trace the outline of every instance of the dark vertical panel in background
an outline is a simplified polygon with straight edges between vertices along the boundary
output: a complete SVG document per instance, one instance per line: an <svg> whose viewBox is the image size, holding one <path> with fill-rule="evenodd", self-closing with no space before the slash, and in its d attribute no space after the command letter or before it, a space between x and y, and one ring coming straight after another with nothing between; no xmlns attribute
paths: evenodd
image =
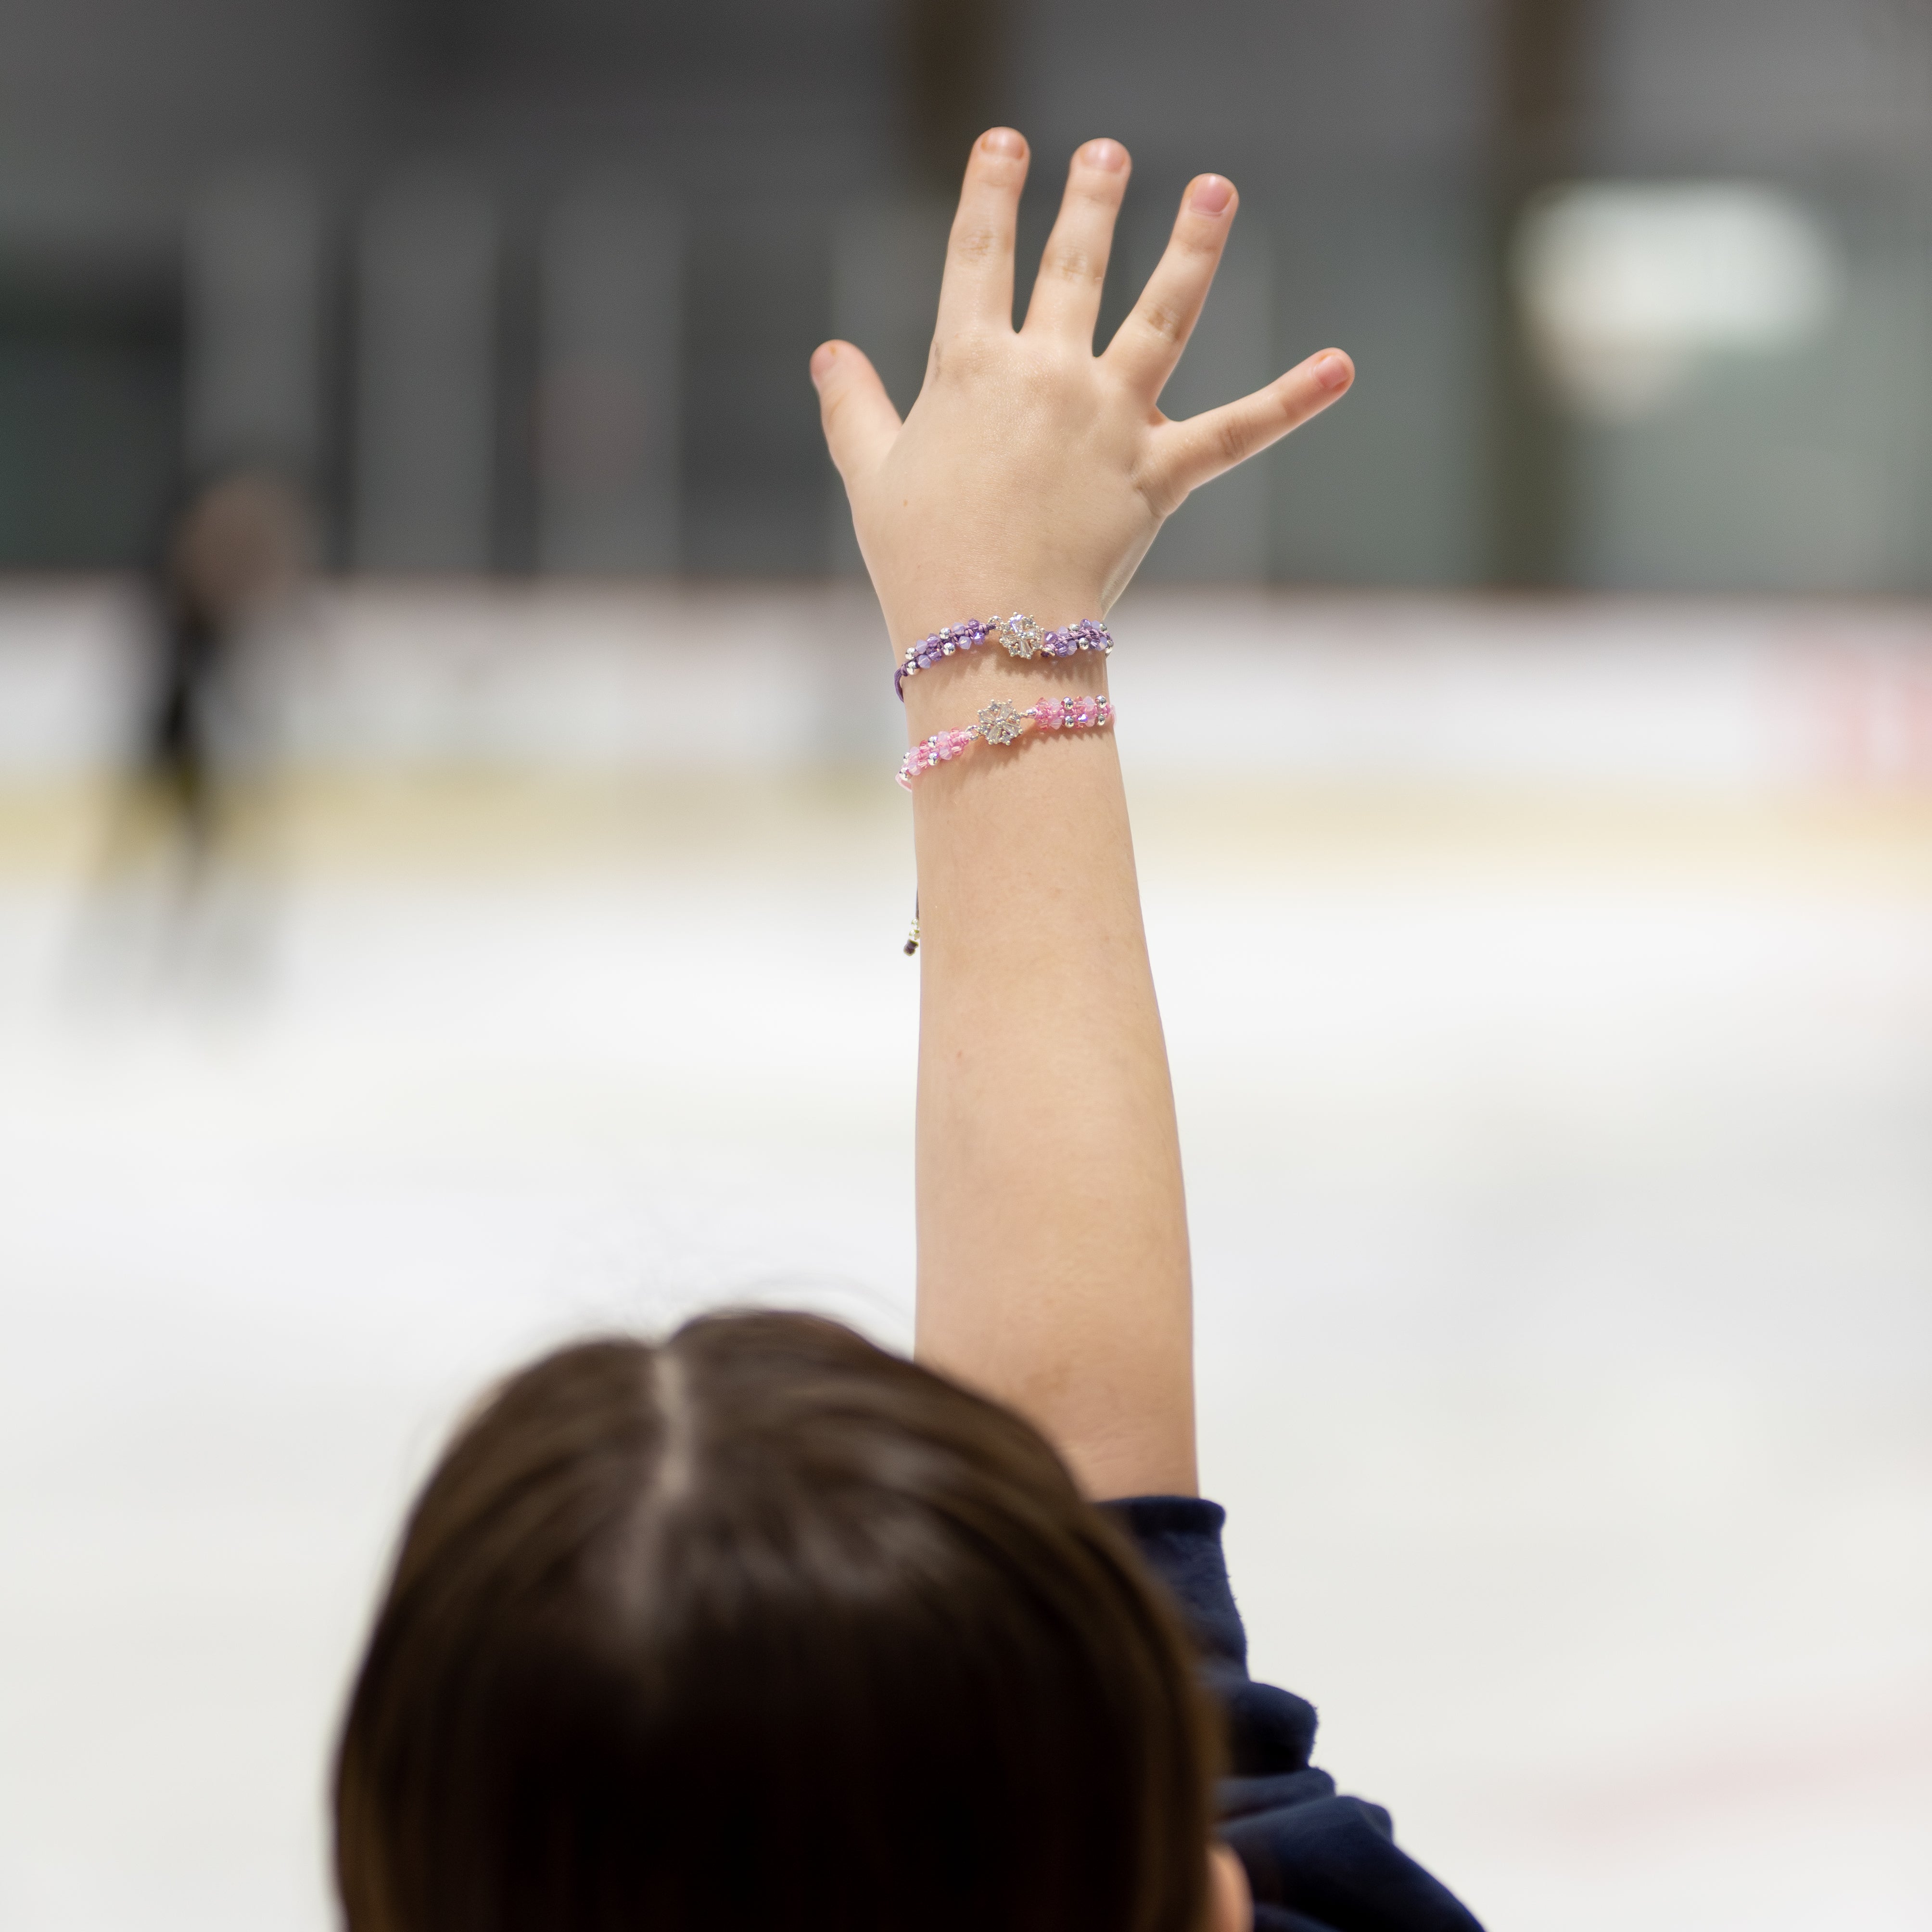
<svg viewBox="0 0 1932 1932"><path fill-rule="evenodd" d="M814 575L824 568L824 454L816 398L806 371L811 350L830 333L829 235L821 210L813 202L746 202L699 207L691 224L687 278L685 411L692 430L684 438L685 567L701 575Z"/></svg>
<svg viewBox="0 0 1932 1932"><path fill-rule="evenodd" d="M14 263L0 280L0 568L99 569L142 563L154 554L162 519L179 478L182 374L180 295L172 276L160 272L141 284L33 273Z"/></svg>
<svg viewBox="0 0 1932 1932"><path fill-rule="evenodd" d="M909 151L926 185L947 193L955 190L972 142L988 126L999 122L1009 87L1007 67L1009 10L1016 0L897 0L903 77L902 103Z"/></svg>
<svg viewBox="0 0 1932 1932"><path fill-rule="evenodd" d="M1486 254L1490 215L1485 182L1474 168L1308 170L1276 213L1278 324L1275 367L1283 369L1330 342L1355 357L1360 379L1342 404L1288 437L1262 460L1274 465L1273 574L1278 580L1332 586L1473 586L1492 574L1492 466L1489 460L1494 310Z"/></svg>
<svg viewBox="0 0 1932 1932"><path fill-rule="evenodd" d="M518 574L534 571L538 560L537 419L539 281L536 222L520 206L508 209L500 276L496 387L496 430L493 458L492 559L496 568Z"/></svg>
<svg viewBox="0 0 1932 1932"><path fill-rule="evenodd" d="M1496 128L1490 246L1495 341L1492 475L1492 575L1502 584L1532 587L1561 584L1568 575L1573 494L1567 426L1539 370L1511 280L1510 249L1522 210L1541 189L1574 175L1582 160L1582 127L1593 0L1499 0L1496 16Z"/></svg>

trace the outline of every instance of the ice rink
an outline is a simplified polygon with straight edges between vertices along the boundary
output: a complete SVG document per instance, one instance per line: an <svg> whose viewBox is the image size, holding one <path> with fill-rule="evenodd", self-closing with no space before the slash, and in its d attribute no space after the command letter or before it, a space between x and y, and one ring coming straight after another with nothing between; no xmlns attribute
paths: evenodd
<svg viewBox="0 0 1932 1932"><path fill-rule="evenodd" d="M1497 1932L1924 1932L1932 1917L1932 721L1924 612L1542 610L1178 597L1123 608L1114 680L1180 1105L1196 1235L1207 1490L1221 1498L1258 1668L1322 1708L1318 1762L1394 1813L1398 1834ZM882 645L843 592L520 606L452 593L326 610L263 681L283 764L222 866L190 890L150 836L112 830L116 595L83 586L0 604L0 1921L14 1932L312 1932L329 1923L322 1798L332 1725L402 1503L454 1414L491 1373L559 1338L730 1300L806 1302L902 1341L908 1329L915 969L899 950L913 889Z"/></svg>

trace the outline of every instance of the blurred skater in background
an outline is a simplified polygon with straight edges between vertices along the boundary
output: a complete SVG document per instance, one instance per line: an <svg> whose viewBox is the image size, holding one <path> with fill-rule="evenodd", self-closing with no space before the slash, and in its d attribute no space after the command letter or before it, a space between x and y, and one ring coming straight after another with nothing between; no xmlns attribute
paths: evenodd
<svg viewBox="0 0 1932 1932"><path fill-rule="evenodd" d="M284 472L264 464L225 466L188 488L167 522L158 558L147 627L151 660L130 770L113 807L104 862L82 924L82 970L87 982L128 985L184 981L223 990L256 976L262 963L262 844L268 760L262 660L271 640L287 627L313 567L314 521L306 493Z"/></svg>
<svg viewBox="0 0 1932 1932"><path fill-rule="evenodd" d="M310 512L304 496L285 476L268 467L239 467L218 475L188 494L168 531L158 581L158 678L141 750L140 770L152 797L193 865L206 864L221 838L236 769L245 760L248 707L239 687L241 658L248 635L284 612L308 573L312 546Z"/></svg>

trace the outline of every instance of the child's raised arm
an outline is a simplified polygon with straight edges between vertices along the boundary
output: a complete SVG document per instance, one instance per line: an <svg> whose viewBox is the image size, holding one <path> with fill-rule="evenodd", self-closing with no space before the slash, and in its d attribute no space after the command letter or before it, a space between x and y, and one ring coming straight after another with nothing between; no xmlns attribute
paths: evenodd
<svg viewBox="0 0 1932 1932"><path fill-rule="evenodd" d="M923 976L917 1156L919 1265L916 1349L922 1359L1017 1407L1049 1434L1095 1497L1194 1491L1196 1480L1189 1252L1172 1090L1144 940L1117 748L1111 730L1039 731L932 769L914 787ZM1022 328L1012 327L1015 219L1028 154L1019 134L995 129L975 145L952 230L926 386L902 425L866 357L847 344L826 344L812 358L828 437L896 650L946 625L1018 610L1053 628L1101 616L1126 584L1164 518L1197 486L1269 444L1338 398L1353 378L1347 358L1326 350L1250 397L1184 422L1165 419L1156 403L1202 305L1236 208L1232 184L1210 174L1189 185L1168 248L1133 311L1102 355L1092 350L1102 279L1130 163L1118 142L1094 140L1078 150ZM988 644L905 682L911 738L971 725L982 706L1104 692L1102 654L1018 659ZM1128 714L1122 730L1156 730L1159 719Z"/></svg>

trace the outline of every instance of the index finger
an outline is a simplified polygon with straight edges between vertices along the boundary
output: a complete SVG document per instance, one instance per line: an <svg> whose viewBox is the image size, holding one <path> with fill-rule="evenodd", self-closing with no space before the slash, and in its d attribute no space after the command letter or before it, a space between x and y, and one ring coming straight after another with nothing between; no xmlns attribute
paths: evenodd
<svg viewBox="0 0 1932 1932"><path fill-rule="evenodd" d="M994 325L1011 330L1017 208L1028 170L1028 148L1024 137L1011 128L994 128L981 136L972 150L951 232L940 298L937 328L942 335Z"/></svg>

